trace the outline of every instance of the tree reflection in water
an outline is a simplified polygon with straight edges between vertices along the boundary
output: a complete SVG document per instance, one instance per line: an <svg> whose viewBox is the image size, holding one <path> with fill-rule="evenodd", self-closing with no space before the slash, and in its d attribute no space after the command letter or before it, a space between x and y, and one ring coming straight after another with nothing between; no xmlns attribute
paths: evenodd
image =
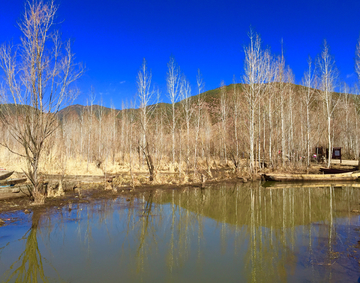
<svg viewBox="0 0 360 283"><path fill-rule="evenodd" d="M247 184L216 185L206 188L184 188L177 190L155 190L142 193L128 202L124 198L105 199L75 208L69 213L65 207L55 216L62 224L55 226L50 224L55 215L47 213L47 218L34 214L31 228L23 238L26 242L24 251L8 272L7 280L19 282L35 282L39 279L46 281L48 264L44 267L44 261L39 248L37 234L39 230L47 231L49 238L40 240L47 243L49 251L56 246L49 239L56 233L66 249L69 241L76 242L76 250L73 254L87 259L84 263L76 263L74 270L58 270L60 274L82 274L81 271L86 270L90 279L107 281L105 277L100 277L92 271L95 267L107 269L109 279L120 275L126 281L180 281L192 278L196 281L216 281L220 279L236 281L257 282L267 281L274 282L282 282L295 280L324 281L335 281L341 278L353 279L359 267L350 263L344 250L349 248L355 241L352 219L359 220L350 211L358 208L359 190L351 187L336 189L332 186L319 188L293 187L278 189L265 189L257 183ZM71 218L76 231L72 234L67 221ZM40 218L47 219L47 225L39 226ZM51 262L57 269L59 264L54 257Z"/></svg>
<svg viewBox="0 0 360 283"><path fill-rule="evenodd" d="M18 259L11 266L4 276L7 278L5 282L50 282L50 281L45 275L43 262L47 260L43 257L39 248L38 239L39 224L41 220L42 214L41 212L35 211L32 216L32 220L31 227L24 235L20 240L25 242L25 246L24 250L20 255Z"/></svg>

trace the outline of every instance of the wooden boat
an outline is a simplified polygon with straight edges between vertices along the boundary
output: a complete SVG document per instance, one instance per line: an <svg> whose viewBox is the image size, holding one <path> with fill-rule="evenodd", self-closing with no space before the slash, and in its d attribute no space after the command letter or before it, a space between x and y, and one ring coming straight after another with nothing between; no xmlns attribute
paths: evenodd
<svg viewBox="0 0 360 283"><path fill-rule="evenodd" d="M326 188L331 187L338 188L347 187L360 188L360 183L356 182L349 181L345 181L333 183L325 182L326 181L318 182L285 182L267 181L262 183L262 187L266 188L267 189L278 189L299 188Z"/></svg>
<svg viewBox="0 0 360 283"><path fill-rule="evenodd" d="M28 189L26 185L22 185L14 186L6 185L8 186L0 186L0 200L2 199L17 198L24 197L28 196Z"/></svg>
<svg viewBox="0 0 360 283"><path fill-rule="evenodd" d="M23 178L9 179L2 181L0 181L0 186L13 186L17 184L20 184L26 182L27 178L25 177Z"/></svg>
<svg viewBox="0 0 360 283"><path fill-rule="evenodd" d="M355 168L351 169L346 169L330 168L320 168L320 171L324 173L325 174L336 174L343 173L354 172L356 169Z"/></svg>
<svg viewBox="0 0 360 283"><path fill-rule="evenodd" d="M325 181L329 182L336 181L353 181L358 180L360 176L360 171L355 171L357 172L342 173L336 174L271 174L273 173L267 174L262 174L263 178L267 181Z"/></svg>
<svg viewBox="0 0 360 283"><path fill-rule="evenodd" d="M0 180L2 180L6 179L11 176L14 172L15 171L3 171L1 172L0 170Z"/></svg>

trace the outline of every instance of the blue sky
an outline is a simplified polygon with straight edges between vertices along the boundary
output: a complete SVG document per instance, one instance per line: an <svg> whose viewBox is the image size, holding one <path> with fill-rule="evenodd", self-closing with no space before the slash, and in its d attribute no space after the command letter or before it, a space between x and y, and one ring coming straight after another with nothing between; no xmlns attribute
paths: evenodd
<svg viewBox="0 0 360 283"><path fill-rule="evenodd" d="M104 105L109 107L112 100L116 108L121 108L121 101L129 101L136 96L136 76L143 59L146 59L153 75L153 85L161 89L161 101L168 102L166 94L166 78L167 66L170 56L174 56L182 71L191 83L194 95L196 91L196 76L198 68L202 72L206 91L218 87L223 79L226 85L232 83L234 74L239 81L243 71L243 48L248 42L247 34L251 25L261 36L264 46L270 46L273 53L279 54L281 50L281 38L283 41L286 60L294 72L296 83L300 82L307 65L308 55L314 58L320 53L323 40L327 40L340 72L340 79L352 85L356 80L354 69L354 53L360 33L360 0L338 1L325 0L293 1L262 1L258 0L248 1L205 1L169 0L165 1L143 0L122 1L108 0L70 0L56 0L59 7L57 15L57 27L62 33L63 39L71 38L77 61L85 64L86 72L77 83L82 93L75 102L86 105L91 86L94 87L97 103L101 98ZM11 41L17 44L20 33L16 24L21 18L24 7L24 0L1 0L0 5L0 43Z"/></svg>

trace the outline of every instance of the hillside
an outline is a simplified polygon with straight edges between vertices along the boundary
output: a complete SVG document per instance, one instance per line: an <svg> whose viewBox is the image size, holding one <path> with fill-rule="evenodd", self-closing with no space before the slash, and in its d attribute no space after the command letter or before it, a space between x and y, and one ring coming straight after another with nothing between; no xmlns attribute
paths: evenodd
<svg viewBox="0 0 360 283"><path fill-rule="evenodd" d="M66 114L67 117L80 117L81 113L93 111L97 117L102 110L105 115L110 113L112 109L107 107L101 106L99 105L85 106L78 104L74 104L76 105L71 105L63 109L58 112L59 119L62 120ZM202 100L211 107L219 104L220 96L221 92L220 87L215 89L204 92L200 94ZM162 102L159 103L148 107L154 107L162 109L162 111L169 112L171 111L171 104ZM228 94L233 94L234 85L232 84L225 87ZM196 103L200 95L194 95L194 96L187 98L191 100L192 104ZM115 109L119 118L121 111L128 111L131 109L118 110L120 109ZM180 101L175 104L176 108L180 107L182 101ZM235 85L241 90L242 86L240 83ZM135 114L140 109L135 109Z"/></svg>
<svg viewBox="0 0 360 283"><path fill-rule="evenodd" d="M121 117L123 111L128 112L126 111L134 110L135 117L137 117L139 109L138 108L134 109L131 108L122 110L117 109L113 109L106 107L98 105L86 106L78 104L74 104L66 107L58 112L58 116L60 120L63 120L65 116L68 119L78 119L82 113L88 112L88 113L92 111L98 118L102 114L106 116L112 111L115 111L117 117ZM199 95L194 95L194 96L187 98L191 100L191 105L196 104L200 95L203 102L207 105L214 120L215 116L212 110L216 112L216 110L220 103L221 89L220 87L215 89L204 92ZM171 113L171 104L162 102L154 105L150 105L149 107L154 107L159 111L169 114ZM232 95L234 91L234 87L238 88L238 92L241 93L243 86L242 84L229 84L231 85L225 86L228 97ZM293 85L293 89L296 94L300 91L301 85ZM178 109L181 105L183 101L180 101L175 104L175 108ZM15 106L10 103L10 109L13 109ZM0 104L0 111L3 106Z"/></svg>

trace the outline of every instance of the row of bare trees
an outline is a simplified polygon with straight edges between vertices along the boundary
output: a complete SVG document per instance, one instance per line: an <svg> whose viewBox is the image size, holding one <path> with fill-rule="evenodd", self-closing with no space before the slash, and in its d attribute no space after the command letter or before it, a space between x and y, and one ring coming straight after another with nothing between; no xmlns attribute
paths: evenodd
<svg viewBox="0 0 360 283"><path fill-rule="evenodd" d="M200 73L197 81L198 95L191 98L191 86L172 57L169 62L167 82L170 105L159 104L155 105L154 93L151 89L151 74L144 61L138 76L138 94L140 110L130 109L127 114L137 116L136 112L141 112L140 125L136 123L137 119L130 119L136 132L142 132L142 138L132 135L127 138L133 139L132 144L142 152L145 159L152 156L150 176L162 163L177 167L178 172L196 170L199 158L210 168L214 161L222 161L226 164L230 158L237 169L240 165L248 167L252 172L265 165L276 167L310 165L311 156L316 145L332 149L333 145L344 147L345 158L358 158L358 101L357 96L349 94L348 86L340 84L334 60L330 54L328 44L324 41L323 50L314 62L308 58L308 69L304 74L302 87L294 84L294 76L290 68L286 65L284 55L273 56L268 49L262 49L260 37L251 31L249 34L250 44L245 47L245 62L242 83L226 86L223 82L214 101L207 100L207 94L202 94L203 84ZM326 164L330 167L331 154ZM139 167L142 162L139 157Z"/></svg>
<svg viewBox="0 0 360 283"><path fill-rule="evenodd" d="M308 69L304 75L301 86L294 85L294 77L290 68L286 65L284 55L277 56L271 55L269 49L262 49L260 36L250 31L249 35L250 43L245 49L244 81L243 92L246 101L247 122L249 149L250 170L254 172L255 156L255 150L258 158L258 163L261 167L262 160L267 160L273 167L275 159L274 152L278 151L277 157L283 167L289 162L296 162L305 157L307 166L310 166L310 155L314 146L323 146L330 149L327 161L328 168L331 162L332 150L334 143L338 146L345 147L345 153L348 158L358 158L357 142L358 138L357 124L358 114L358 96L348 95L348 87L339 81L339 76L334 59L330 53L328 44L325 40L321 52L313 65L311 57L308 61ZM357 46L356 71L359 76L359 46ZM342 116L345 112L345 122Z"/></svg>
<svg viewBox="0 0 360 283"><path fill-rule="evenodd" d="M245 168L252 173L265 166L273 167L310 166L310 157L315 146L322 146L331 149L334 145L344 147L345 158L359 158L358 136L359 103L358 96L350 94L357 92L340 83L334 59L330 54L328 45L325 40L320 55L314 60L308 59L308 69L304 74L302 85L295 85L293 72L286 64L284 54L275 55L268 49L263 48L260 36L251 30L249 34L249 43L244 49L245 56L241 82L226 86L224 82L219 89L204 94L204 83L199 71L195 93L173 57L168 63L167 92L170 104L159 103L159 92L152 87L152 75L144 59L137 76L137 100L122 104L122 111L95 105L95 91L91 92L87 106L70 106L68 113L59 112L76 97L76 89L72 87L73 83L83 72L82 66L74 63L74 56L71 51L70 42L62 43L57 32L52 31L53 20L57 9L53 2L46 3L37 1L28 3L20 28L23 34L20 46L3 45L0 50L0 66L3 71L0 118L3 131L0 143L12 152L26 159L28 167L25 171L33 185L32 196L40 202L43 198L39 195L40 185L38 174L39 162L45 158L58 162L65 173L68 159L87 161L87 171L93 162L106 173L108 164L115 164L131 172L135 169L148 169L151 180L156 180L158 170L175 171L187 179L192 171L196 177L199 170L206 170L210 176L212 167L232 164L236 169ZM360 77L360 45L356 50L355 70ZM330 167L331 153L327 163Z"/></svg>
<svg viewBox="0 0 360 283"><path fill-rule="evenodd" d="M71 119L63 118L62 128L66 132L75 129L68 137L77 142L71 150L65 150L75 158L86 158L88 162L119 162L121 166L149 170L151 180L155 179L157 170L174 170L184 175L198 170L199 166L207 171L214 166L232 164L235 168L246 167L253 172L265 166L276 168L309 166L314 148L318 146L328 147L341 146L345 158L358 158L358 136L359 102L357 96L349 93L349 88L345 85L340 88L340 92L334 92L336 81L336 69L325 41L321 55L314 62L308 59L308 69L303 76L303 85L295 85L292 71L285 63L284 55L274 56L267 50L261 49L260 36L250 33L250 45L245 48L245 70L242 84L222 85L212 97L210 93L203 93L203 83L199 72L197 80L197 95L193 97L190 83L181 72L174 59L170 58L168 76L168 93L171 104L158 103L158 92L151 87L151 73L144 59L138 75L138 100L123 106L123 110L108 109L93 105L82 107L80 112ZM85 139L87 152L83 151Z"/></svg>

